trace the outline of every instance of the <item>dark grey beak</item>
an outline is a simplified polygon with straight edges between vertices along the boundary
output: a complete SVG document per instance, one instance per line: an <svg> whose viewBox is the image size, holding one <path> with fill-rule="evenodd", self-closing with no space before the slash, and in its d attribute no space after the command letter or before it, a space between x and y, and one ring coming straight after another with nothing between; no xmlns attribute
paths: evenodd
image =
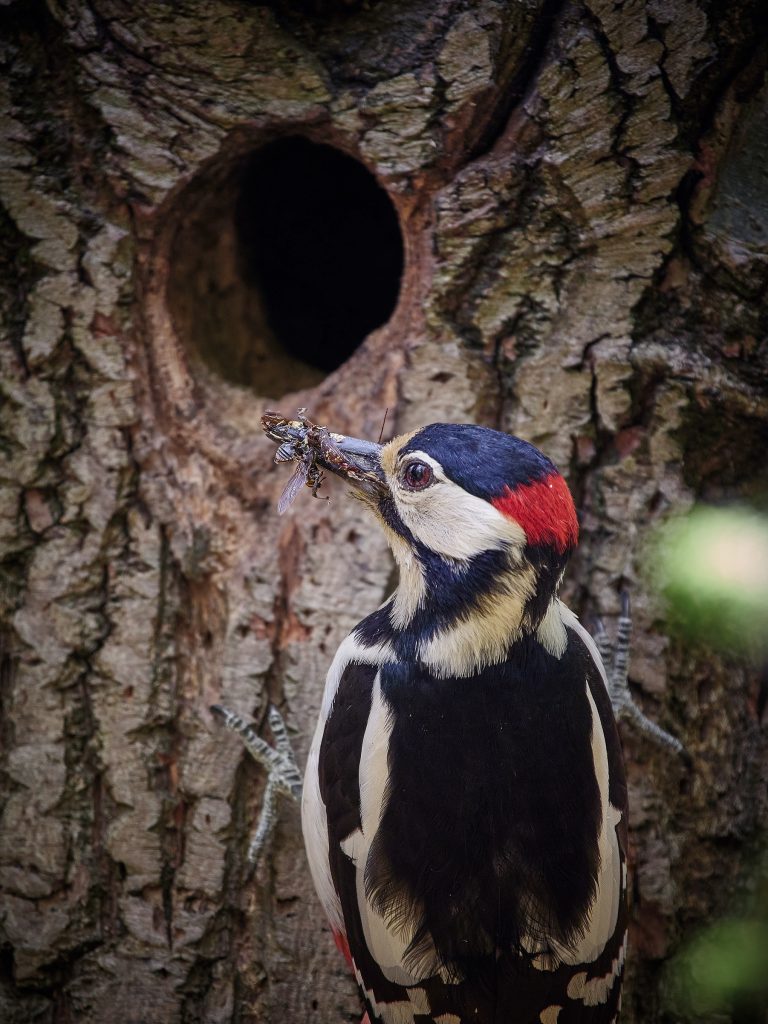
<svg viewBox="0 0 768 1024"><path fill-rule="evenodd" d="M379 475L383 481L383 473L380 462L380 456L384 446L375 442L334 434L330 435L336 442L339 448L348 459L356 463L360 469Z"/></svg>
<svg viewBox="0 0 768 1024"><path fill-rule="evenodd" d="M383 446L374 442L329 432L329 444L323 444L316 460L319 465L347 481L358 490L373 497L383 494L387 489L385 478L380 459Z"/></svg>

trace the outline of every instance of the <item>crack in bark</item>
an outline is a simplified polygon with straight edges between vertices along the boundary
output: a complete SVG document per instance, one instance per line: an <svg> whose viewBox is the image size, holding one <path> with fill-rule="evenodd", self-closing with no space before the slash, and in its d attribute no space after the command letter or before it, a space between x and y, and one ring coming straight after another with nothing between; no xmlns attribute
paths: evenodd
<svg viewBox="0 0 768 1024"><path fill-rule="evenodd" d="M505 81L504 75L497 84L499 99L477 141L471 146L466 163L471 164L488 155L506 132L510 119L522 100L535 83L550 44L558 32L560 15L566 5L566 0L544 0L534 20L525 55L520 67Z"/></svg>
<svg viewBox="0 0 768 1024"><path fill-rule="evenodd" d="M626 171L625 193L624 197L627 202L632 203L636 186L642 173L642 168L638 161L622 148L622 140L627 126L637 107L638 100L636 96L627 90L624 83L630 76L622 72L618 65L616 57L609 38L598 16L586 2L583 9L588 22L592 29L594 38L606 62L614 92L619 99L622 108L618 123L612 132L611 145L611 155Z"/></svg>

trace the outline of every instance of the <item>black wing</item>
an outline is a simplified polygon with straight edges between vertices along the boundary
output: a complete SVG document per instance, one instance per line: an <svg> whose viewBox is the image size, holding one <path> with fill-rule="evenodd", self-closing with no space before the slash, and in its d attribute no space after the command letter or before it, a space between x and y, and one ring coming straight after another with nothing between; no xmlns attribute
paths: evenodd
<svg viewBox="0 0 768 1024"><path fill-rule="evenodd" d="M373 666L348 666L325 729L320 758L321 791L327 809L332 877L342 904L350 951L362 981L373 1021L387 1004L403 1020L424 1023L447 1013L457 1022L542 1024L609 1023L617 1013L625 947L626 919L626 794L618 739L606 689L589 650L578 633L569 629L569 646L561 659L553 658L532 637L515 644L507 661L468 679L438 679L415 665L384 665L379 671ZM380 818L374 834L363 835L360 790L361 757L374 695L386 704L387 755ZM596 744L602 770L596 772L593 733L596 708L599 733ZM382 921L393 941L382 957ZM596 934L600 946L578 959Z"/></svg>

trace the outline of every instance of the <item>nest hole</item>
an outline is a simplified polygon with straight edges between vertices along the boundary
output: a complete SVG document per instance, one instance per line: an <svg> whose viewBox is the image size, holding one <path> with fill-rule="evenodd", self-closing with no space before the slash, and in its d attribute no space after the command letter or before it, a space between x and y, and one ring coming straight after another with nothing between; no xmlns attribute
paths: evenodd
<svg viewBox="0 0 768 1024"><path fill-rule="evenodd" d="M362 163L332 147L299 136L274 140L228 169L218 169L189 190L172 244L167 296L176 331L191 352L219 377L271 398L314 385L346 361L370 332L388 321L397 303L404 262L403 242L397 215L388 195Z"/></svg>

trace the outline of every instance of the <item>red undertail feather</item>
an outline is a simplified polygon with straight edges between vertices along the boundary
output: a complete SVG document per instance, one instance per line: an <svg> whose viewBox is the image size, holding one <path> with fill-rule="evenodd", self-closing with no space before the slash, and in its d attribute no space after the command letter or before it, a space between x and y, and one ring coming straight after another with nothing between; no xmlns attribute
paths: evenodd
<svg viewBox="0 0 768 1024"><path fill-rule="evenodd" d="M501 496L493 499L492 504L496 509L518 522L525 531L528 543L532 545L545 544L553 545L561 553L577 544L578 536L578 522L572 497L565 481L559 473L552 473L543 480L517 486L514 490L506 486Z"/></svg>
<svg viewBox="0 0 768 1024"><path fill-rule="evenodd" d="M343 932L339 931L333 930L332 934L337 947L344 957L349 965L350 969L354 971L354 966L347 938Z"/></svg>
<svg viewBox="0 0 768 1024"><path fill-rule="evenodd" d="M344 933L340 931L333 930L332 932L335 943L337 947L344 957L353 973L354 971L354 964L347 939ZM360 1024L371 1024L370 1019L366 1011L361 1019Z"/></svg>

